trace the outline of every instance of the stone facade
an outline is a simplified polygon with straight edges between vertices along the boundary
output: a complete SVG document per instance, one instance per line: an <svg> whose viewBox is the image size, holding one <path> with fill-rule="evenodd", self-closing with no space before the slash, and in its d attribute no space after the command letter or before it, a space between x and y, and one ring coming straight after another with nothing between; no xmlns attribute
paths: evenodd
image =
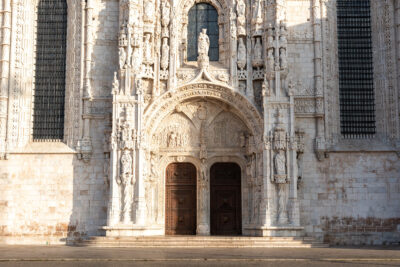
<svg viewBox="0 0 400 267"><path fill-rule="evenodd" d="M258 236L311 236L333 244L380 244L398 242L400 235L400 133L399 118L400 63L400 0L371 0L377 135L368 140L344 139L340 133L336 13L336 0L145 0L68 0L68 39L65 117L65 136L63 142L32 142L32 123L36 8L38 0L0 0L1 41L0 139L0 243L56 243L98 235L121 236L163 235L165 231L165 173L168 165L177 162L190 162L197 168L197 235L210 235L210 169L216 162L235 162L241 168L242 234ZM210 3L218 12L219 40L219 62L209 61L206 35L199 39L199 56L197 62L189 62L186 57L189 8L199 2Z"/></svg>

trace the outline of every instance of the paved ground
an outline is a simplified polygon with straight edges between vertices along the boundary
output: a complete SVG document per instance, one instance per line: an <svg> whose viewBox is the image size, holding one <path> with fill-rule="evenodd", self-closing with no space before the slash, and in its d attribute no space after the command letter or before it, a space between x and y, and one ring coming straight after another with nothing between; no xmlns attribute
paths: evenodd
<svg viewBox="0 0 400 267"><path fill-rule="evenodd" d="M227 266L294 266L299 267L314 266L400 266L400 247L378 247L356 248L323 248L301 249L276 248L260 249L249 248L229 249L214 248L202 249L142 248L97 248L54 246L0 246L0 266L46 267L50 266L65 267L69 266L84 267L94 266L98 267L109 266L216 266L220 267Z"/></svg>

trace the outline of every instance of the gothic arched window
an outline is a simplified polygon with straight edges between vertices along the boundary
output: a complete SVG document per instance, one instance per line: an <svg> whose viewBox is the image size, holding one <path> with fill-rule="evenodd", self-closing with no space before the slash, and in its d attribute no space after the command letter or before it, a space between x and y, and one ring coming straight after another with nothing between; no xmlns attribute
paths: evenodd
<svg viewBox="0 0 400 267"><path fill-rule="evenodd" d="M67 4L65 0L40 0L37 9L37 26L36 49L35 76L34 104L33 115L33 140L62 140L64 136L64 114L65 92L66 64L67 21Z"/></svg>
<svg viewBox="0 0 400 267"><path fill-rule="evenodd" d="M339 61L339 81L340 103L340 113L341 133L346 138L366 138L373 137L376 132L375 119L375 102L373 72L373 59L372 50L371 27L370 0L337 0L337 7L338 43Z"/></svg>
<svg viewBox="0 0 400 267"><path fill-rule="evenodd" d="M196 61L198 56L197 45L199 33L204 29L207 29L207 34L210 40L210 44L209 55L210 61L219 61L219 46L218 42L219 38L218 17L217 11L212 5L204 3L198 3L192 7L189 11L188 18L188 34L187 61Z"/></svg>

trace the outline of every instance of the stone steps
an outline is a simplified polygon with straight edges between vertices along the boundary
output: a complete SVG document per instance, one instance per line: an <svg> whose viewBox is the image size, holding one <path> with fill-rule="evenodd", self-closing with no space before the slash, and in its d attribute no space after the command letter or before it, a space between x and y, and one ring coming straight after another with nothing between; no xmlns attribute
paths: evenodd
<svg viewBox="0 0 400 267"><path fill-rule="evenodd" d="M293 248L297 247L301 248L322 247L327 247L328 245L322 243L314 240L313 238L303 237L304 238L298 237L294 238L288 237L244 237L207 236L155 236L153 237L92 237L77 244L78 246L101 247L160 247L175 248L179 247L186 248L219 248L258 248L262 247L266 248L281 247L289 247Z"/></svg>

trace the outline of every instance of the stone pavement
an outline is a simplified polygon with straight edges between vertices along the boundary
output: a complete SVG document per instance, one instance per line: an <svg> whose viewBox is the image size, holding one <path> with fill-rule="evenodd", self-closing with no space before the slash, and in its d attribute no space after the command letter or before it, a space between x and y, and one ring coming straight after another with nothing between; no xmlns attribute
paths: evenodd
<svg viewBox="0 0 400 267"><path fill-rule="evenodd" d="M313 248L309 249L297 248L269 248L265 249L251 248L227 249L223 248L197 249L151 248L98 248L55 246L0 246L0 266L22 266L26 267L53 266L61 267L72 266L145 266L260 266L294 266L298 267L309 266L400 266L400 247L369 247L357 248L353 247L343 248Z"/></svg>

